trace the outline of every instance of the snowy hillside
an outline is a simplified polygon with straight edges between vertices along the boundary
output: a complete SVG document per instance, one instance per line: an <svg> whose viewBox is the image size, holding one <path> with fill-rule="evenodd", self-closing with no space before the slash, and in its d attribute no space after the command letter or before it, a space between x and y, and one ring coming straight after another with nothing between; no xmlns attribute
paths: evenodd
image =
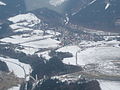
<svg viewBox="0 0 120 90"><path fill-rule="evenodd" d="M26 14L21 14L14 17L10 17L8 20L13 22L14 24L13 23L10 27L15 30L17 29L18 31L23 30L24 31L28 29L28 30L30 29L25 27L31 27L35 26L35 25L40 23L41 21L41 20L37 18L34 14L30 13Z"/></svg>
<svg viewBox="0 0 120 90"><path fill-rule="evenodd" d="M39 28L40 29L35 29L36 25L40 25L41 27L41 19L37 18L33 13L26 13L28 14L23 14L17 15L13 17L9 17L11 18L7 19L13 23L9 25L11 28L13 32L14 33L4 38L0 39L1 43L2 45L2 43L7 45L11 44L17 46L14 48L14 52L22 52L29 56L30 55L37 55L41 57L41 56L47 59L48 59L52 58L48 55L50 51L51 50L60 47L60 41L56 40L56 37L60 35L60 33L52 30L43 30ZM19 59L11 58L7 56L5 57L1 56L0 59L1 60L6 63L11 73L12 71L17 77L21 78L25 78L25 72L28 75L31 73L32 69L31 65L21 62ZM9 90L16 88L14 89L16 89L20 87L20 86L18 87L14 87ZM4 48L9 48L9 46L7 46ZM27 80L29 80L28 77ZM24 70L25 68L25 71Z"/></svg>
<svg viewBox="0 0 120 90"><path fill-rule="evenodd" d="M4 61L7 65L9 69L9 71L14 73L17 77L21 78L25 78L25 73L26 72L27 75L29 75L31 70L31 66L30 65L19 62L19 60L10 58L8 57L4 58L6 57L0 57L0 60ZM26 71L24 73L23 67L25 70ZM21 68L22 66L23 68Z"/></svg>
<svg viewBox="0 0 120 90"><path fill-rule="evenodd" d="M21 51L27 54L38 54L36 53L40 54L39 50L44 49L45 52L48 48L55 48L59 46L60 41L55 40L54 38L59 35L60 35L60 33L52 31L53 30L38 30L34 29L34 28L36 24L40 24L41 22L41 20L37 18L34 14L30 13L27 14L24 14L18 15L14 17L9 18L8 20L13 22L14 23L9 26L14 30L12 31L18 33L22 33L23 34L12 35L8 37L1 39L0 41L4 42L9 43L20 45L23 49L20 49L16 48L17 51Z"/></svg>
<svg viewBox="0 0 120 90"><path fill-rule="evenodd" d="M40 19L37 18L34 14L30 13L26 14L20 14L14 17L10 17L8 20L13 22L14 23L18 23L22 22L21 24L20 25L22 24L23 26L24 24L23 21L24 22L28 23L24 25L29 25L28 26L30 25L27 24L33 24L32 26L35 26L33 25L37 24L41 22Z"/></svg>

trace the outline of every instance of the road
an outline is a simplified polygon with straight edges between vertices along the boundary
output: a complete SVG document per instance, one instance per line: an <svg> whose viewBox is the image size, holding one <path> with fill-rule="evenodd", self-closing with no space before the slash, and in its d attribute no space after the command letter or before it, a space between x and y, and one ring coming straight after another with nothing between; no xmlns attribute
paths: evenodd
<svg viewBox="0 0 120 90"><path fill-rule="evenodd" d="M81 78L93 79L94 81L94 79L103 80L116 81L120 81L120 75L116 75L104 74L96 72L84 71L79 71L81 72L77 72L64 75L56 76L55 77L59 78L61 80L68 80L69 82L69 80L73 81L71 80L75 81Z"/></svg>

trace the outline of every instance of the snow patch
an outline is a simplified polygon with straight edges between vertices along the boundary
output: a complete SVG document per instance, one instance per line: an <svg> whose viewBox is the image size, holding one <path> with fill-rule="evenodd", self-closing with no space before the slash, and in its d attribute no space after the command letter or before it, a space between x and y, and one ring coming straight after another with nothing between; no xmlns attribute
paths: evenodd
<svg viewBox="0 0 120 90"><path fill-rule="evenodd" d="M15 86L7 90L20 90L20 85L16 86Z"/></svg>
<svg viewBox="0 0 120 90"><path fill-rule="evenodd" d="M60 42L56 40L49 38L47 38L47 39L35 41L27 43L20 44L23 46L31 47L36 48L53 48L57 47Z"/></svg>
<svg viewBox="0 0 120 90"><path fill-rule="evenodd" d="M94 3L95 2L97 1L95 0L93 0L93 1L89 3L89 5Z"/></svg>
<svg viewBox="0 0 120 90"><path fill-rule="evenodd" d="M66 26L69 22L69 17L65 17L67 18L64 20Z"/></svg>
<svg viewBox="0 0 120 90"><path fill-rule="evenodd" d="M50 0L49 3L54 6L55 6L55 7L60 5L66 1L68 0Z"/></svg>
<svg viewBox="0 0 120 90"><path fill-rule="evenodd" d="M52 57L50 55L49 57L50 50L44 52L38 53L37 52L38 56L41 56L47 60L48 60Z"/></svg>
<svg viewBox="0 0 120 90"><path fill-rule="evenodd" d="M16 16L12 17L11 16L8 20L13 22L16 23L20 22L25 21L32 23L32 22L36 23L40 23L41 21L41 20L37 18L34 14L30 13L26 14L20 14Z"/></svg>
<svg viewBox="0 0 120 90"><path fill-rule="evenodd" d="M81 49L77 46L66 46L64 47L63 47L57 50L57 52L69 52L73 54L74 56L76 52L80 50Z"/></svg>
<svg viewBox="0 0 120 90"><path fill-rule="evenodd" d="M110 7L110 3L107 3L105 7L105 11L106 10Z"/></svg>
<svg viewBox="0 0 120 90"><path fill-rule="evenodd" d="M0 6L6 6L6 3L5 3L1 1L0 2Z"/></svg>

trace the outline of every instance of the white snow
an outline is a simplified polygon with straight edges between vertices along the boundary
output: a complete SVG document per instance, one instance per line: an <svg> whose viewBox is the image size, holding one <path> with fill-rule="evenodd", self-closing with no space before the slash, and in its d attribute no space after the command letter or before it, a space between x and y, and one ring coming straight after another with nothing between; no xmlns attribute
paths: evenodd
<svg viewBox="0 0 120 90"><path fill-rule="evenodd" d="M41 56L47 60L48 60L52 57L49 56L50 50L47 51L38 53L37 52L38 56Z"/></svg>
<svg viewBox="0 0 120 90"><path fill-rule="evenodd" d="M30 13L26 13L28 14L20 14L16 16L12 17L11 16L8 20L13 22L16 23L26 21L29 23L33 23L37 24L41 22L41 20L37 18L34 14Z"/></svg>
<svg viewBox="0 0 120 90"><path fill-rule="evenodd" d="M31 13L26 13L28 14L22 14L12 17L11 16L8 20L13 22L13 24L9 26L13 29L13 32L22 32L23 34L18 35L14 35L1 39L0 40L1 41L8 43L17 44L22 46L23 48L24 49L20 49L16 48L16 51L21 51L27 54L34 54L42 48L44 49L44 48L48 49L49 48L54 48L58 47L60 42L56 40L55 41L55 36L57 36L61 34L58 32L56 32L52 30L36 30L31 28L37 24L40 24L41 20L35 16L35 15ZM39 54L41 53L40 51Z"/></svg>
<svg viewBox="0 0 120 90"><path fill-rule="evenodd" d="M95 0L93 0L93 1L89 3L89 5L94 3L95 2L97 1Z"/></svg>
<svg viewBox="0 0 120 90"><path fill-rule="evenodd" d="M47 38L47 39L35 41L27 43L25 43L21 44L21 45L29 47L40 48L53 48L58 46L60 42L50 38Z"/></svg>
<svg viewBox="0 0 120 90"><path fill-rule="evenodd" d="M42 23L40 22L42 21L38 18L32 13L28 13L26 14L20 14L13 17L11 17L7 20L14 22L12 23L15 23L9 26L15 31L13 32L21 32L34 30L30 27L36 26L34 25Z"/></svg>
<svg viewBox="0 0 120 90"><path fill-rule="evenodd" d="M78 65L84 65L82 66L89 64L94 64L99 65L95 68L90 69L93 70L95 70L99 72L100 73L108 75L120 75L120 47L115 47L116 44L120 44L120 42L115 40L111 41L106 42L108 41L93 42L89 42L85 41L81 42L79 47L77 46L69 46L63 47L57 50L58 51L65 52L69 52L73 54L73 57L71 58L64 58L63 63L68 64L76 65L76 52L78 52L77 56L78 58ZM104 80L106 81L100 80L98 80L100 84L101 90L119 90L120 86L120 82L114 81L110 81ZM87 48L82 51L81 50L81 45L82 47L83 48ZM66 80L64 77L63 80ZM89 70L90 70L89 66L88 69ZM66 75L65 77L67 77Z"/></svg>
<svg viewBox="0 0 120 90"><path fill-rule="evenodd" d="M5 58L5 57L0 57L0 60L6 63L10 71L13 72L16 76L20 78L25 78L25 73L24 73L24 70L20 66L24 67L26 74L29 74L31 69L31 66L27 64L24 64L24 63L19 62L19 60L16 59L13 59L8 57ZM19 66L19 65L21 65Z"/></svg>
<svg viewBox="0 0 120 90"><path fill-rule="evenodd" d="M7 90L20 90L20 85L16 86L15 86Z"/></svg>
<svg viewBox="0 0 120 90"><path fill-rule="evenodd" d="M48 48L50 49L58 47L60 43L60 41L55 40L54 37L58 35L60 35L60 34L59 32L55 32L51 30L47 30L44 32L48 34L44 35L43 36L44 31L42 30L31 30L33 29L30 30L29 28L30 32L23 34L19 35L15 35L1 39L0 40L1 41L8 43L17 44L22 45L20 46L24 48L19 50L20 49L16 48L16 51L21 51L27 54L36 54L34 53L40 50L38 49L48 49ZM40 53L38 53L39 55L40 57ZM18 29L17 29L18 31L20 30ZM23 32L22 30L21 32Z"/></svg>
<svg viewBox="0 0 120 90"><path fill-rule="evenodd" d="M107 3L105 7L105 10L109 8L110 7L110 3Z"/></svg>
<svg viewBox="0 0 120 90"><path fill-rule="evenodd" d="M114 41L105 42L107 41L92 42L88 41L90 42L84 41L80 43L80 47L76 46L68 46L58 49L57 51L65 52L69 52L73 54L74 57L70 58L66 58L62 61L67 64L71 64L75 65L76 57L76 52L78 52L78 56L77 54L78 59L78 63L79 65L83 65L91 63L95 63L100 62L104 60L110 60L115 59L120 57L119 55L120 49L119 47L112 47L115 45L120 44L120 42L116 41L112 40ZM81 47L83 48L87 48L83 51L81 51Z"/></svg>
<svg viewBox="0 0 120 90"><path fill-rule="evenodd" d="M69 17L67 16L65 20L64 21L66 26L69 22Z"/></svg>
<svg viewBox="0 0 120 90"><path fill-rule="evenodd" d="M120 82L118 81L105 81L99 80L100 85L101 89L102 90L119 90L120 88Z"/></svg>
<svg viewBox="0 0 120 90"><path fill-rule="evenodd" d="M33 54L39 50L41 48L47 48L45 49L50 48L54 48L58 47L60 42L54 39L52 39L50 38L54 35L48 35L42 36L40 32L42 31L38 32L40 31L37 32L36 30L36 33L39 33L39 35L31 35L31 36L28 34L19 35L15 35L10 37L4 38L0 40L1 41L8 43L18 44L22 46L24 49L20 50L16 49L16 50L21 51L27 54ZM35 34L35 32L33 32L31 33Z"/></svg>
<svg viewBox="0 0 120 90"><path fill-rule="evenodd" d="M54 6L58 6L65 2L66 1L68 0L50 0L49 3Z"/></svg>
<svg viewBox="0 0 120 90"><path fill-rule="evenodd" d="M17 48L14 50L18 51L23 52L28 55L32 55L36 53L35 52L39 51L38 50L37 48L29 47L24 47L24 49L19 49Z"/></svg>
<svg viewBox="0 0 120 90"><path fill-rule="evenodd" d="M16 48L16 51L21 51L27 54L33 54L38 51L40 50L38 49L45 49L43 48L47 49L49 48L50 49L55 48L59 46L60 41L55 40L53 37L60 34L60 33L55 32L57 33L53 32L55 31L51 31L49 30L45 32L49 34L45 35L43 35L43 31L41 30L31 30L31 33L24 34L20 35L15 35L1 39L0 40L1 41L8 43L17 44L21 45L23 48L24 49L20 49L20 50Z"/></svg>
<svg viewBox="0 0 120 90"><path fill-rule="evenodd" d="M61 48L56 51L59 52L69 52L73 54L74 56L76 52L80 50L80 48L79 47L75 45L76 46L66 46Z"/></svg>
<svg viewBox="0 0 120 90"><path fill-rule="evenodd" d="M72 54L74 56L71 58L64 58L63 63L68 64L76 65L76 53L81 50L78 46L66 46L64 47L63 47L57 50L57 52L68 52Z"/></svg>
<svg viewBox="0 0 120 90"><path fill-rule="evenodd" d="M9 26L15 31L12 32L23 32L21 31L25 32L23 31L29 31L33 30L33 29L22 26L20 26L17 24L13 24Z"/></svg>
<svg viewBox="0 0 120 90"><path fill-rule="evenodd" d="M77 81L79 78L80 80L81 75L78 76L69 74L64 74L66 75L54 76L53 75L52 79L59 79L60 81L69 83L73 82L73 83Z"/></svg>
<svg viewBox="0 0 120 90"><path fill-rule="evenodd" d="M73 55L73 57L69 58L65 58L63 59L63 63L68 64L76 65L76 57L77 59L77 64L83 66L89 64L96 64L98 65L96 69L95 70L102 72L100 73L109 74L113 74L120 75L120 71L118 66L116 65L120 59L120 47L116 47L115 45L120 44L120 42L113 40L114 41L105 42L107 41L93 42L89 42L85 41L81 42L79 47L77 46L67 46L59 49L56 51L67 52L72 53ZM117 63L114 63L114 61L116 62L117 60Z"/></svg>
<svg viewBox="0 0 120 90"><path fill-rule="evenodd" d="M47 38L49 38L53 36L51 35L42 36L36 35L27 34L24 34L20 35L15 35L1 39L0 41L13 43L14 44L20 44L34 41L43 40Z"/></svg>
<svg viewBox="0 0 120 90"><path fill-rule="evenodd" d="M4 2L0 1L0 6L6 6L6 4Z"/></svg>
<svg viewBox="0 0 120 90"><path fill-rule="evenodd" d="M11 17L7 20L14 22L12 23L15 23L9 26L14 30L14 32L20 31L24 31L27 30L28 31L33 29L27 27L31 27L35 26L35 25L40 23L42 21L40 19L36 17L33 13L28 13L26 14L20 14L13 17Z"/></svg>
<svg viewBox="0 0 120 90"><path fill-rule="evenodd" d="M117 58L120 58L120 54L119 51L120 53L120 48L112 47L96 47L92 48L89 48L85 50L80 52L80 54L79 52L77 56L78 58L78 64L80 65L84 65L92 63L98 63L105 60L113 60ZM69 61L71 63L69 64L74 64L75 62L75 58L73 59L72 57L72 60L67 59L63 60L63 62L68 64Z"/></svg>

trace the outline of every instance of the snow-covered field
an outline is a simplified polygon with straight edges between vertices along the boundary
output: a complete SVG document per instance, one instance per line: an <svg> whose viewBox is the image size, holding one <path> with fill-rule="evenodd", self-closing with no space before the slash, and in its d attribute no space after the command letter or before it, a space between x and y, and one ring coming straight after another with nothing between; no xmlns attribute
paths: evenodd
<svg viewBox="0 0 120 90"><path fill-rule="evenodd" d="M108 74L120 75L120 64L119 66L120 60L120 47L116 45L120 44L120 42L116 41L111 41L105 42L107 41L93 42L87 42L83 41L85 42L81 42L79 47L77 46L69 46L63 47L57 50L58 51L64 52L68 52L73 54L73 57L71 58L64 58L63 63L67 64L76 65L76 58L77 60L77 64L79 65L86 66L86 69L88 66L90 71L90 66L89 64L95 65L97 67L94 70L100 71L101 73ZM84 45L84 50L83 48ZM88 64L89 66L86 65ZM81 48L82 46L82 50ZM92 67L91 69L93 69Z"/></svg>
<svg viewBox="0 0 120 90"><path fill-rule="evenodd" d="M105 81L99 80L100 86L102 90L119 90L120 88L120 82L118 81Z"/></svg>
<svg viewBox="0 0 120 90"><path fill-rule="evenodd" d="M0 60L6 63L10 71L14 73L17 77L21 78L25 78L25 74L23 68L25 69L26 74L29 74L31 71L31 66L30 65L19 62L17 59L13 59L8 57L4 58L6 57L0 57ZM21 66L24 68L19 67Z"/></svg>
<svg viewBox="0 0 120 90"><path fill-rule="evenodd" d="M112 41L106 42L107 41L93 42L89 42L83 41L85 42L81 42L79 47L77 46L69 46L63 47L57 50L58 51L65 52L69 52L73 54L73 57L71 58L66 58L62 61L67 64L69 64L67 63L75 65L76 57L78 58L78 64L80 65L84 65L92 63L99 63L103 61L105 62L106 61L119 60L120 58L120 47L117 47L118 44L120 44L120 42L116 41ZM81 48L81 47L85 49L83 51ZM76 55L77 52L77 57Z"/></svg>
<svg viewBox="0 0 120 90"><path fill-rule="evenodd" d="M16 86L15 86L7 90L20 90L20 85Z"/></svg>
<svg viewBox="0 0 120 90"><path fill-rule="evenodd" d="M23 49L20 49L20 50L16 48L16 50L21 51L27 54L33 54L41 49L55 48L58 47L60 42L54 39L51 38L55 36L53 35L44 35L43 37L42 33L39 33L38 35L34 33L36 35L28 34L16 35L4 38L0 40L1 41L8 43L16 44L21 45L22 48L23 46ZM39 32L41 30L35 30Z"/></svg>
<svg viewBox="0 0 120 90"><path fill-rule="evenodd" d="M78 63L79 65L83 65L93 63L99 63L103 61L105 62L106 61L111 60L109 61L114 60L118 60L120 57L120 48L114 47L92 47L94 48L89 48L79 53L78 54Z"/></svg>

